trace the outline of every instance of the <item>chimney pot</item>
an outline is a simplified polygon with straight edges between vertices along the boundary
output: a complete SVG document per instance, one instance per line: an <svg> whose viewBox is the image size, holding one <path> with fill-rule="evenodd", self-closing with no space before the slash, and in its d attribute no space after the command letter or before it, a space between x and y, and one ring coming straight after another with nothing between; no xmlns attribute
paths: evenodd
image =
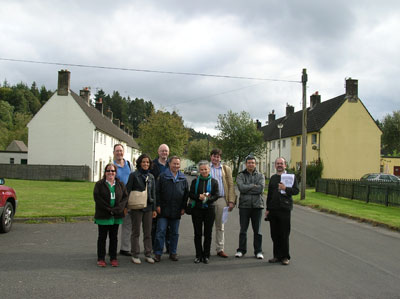
<svg viewBox="0 0 400 299"><path fill-rule="evenodd" d="M357 102L358 98L358 80L356 79L355 79L350 78L346 79L346 94L345 98L349 100L349 102Z"/></svg>
<svg viewBox="0 0 400 299"><path fill-rule="evenodd" d="M95 107L102 115L103 113L103 105L102 100L100 97L97 102L95 103Z"/></svg>
<svg viewBox="0 0 400 299"><path fill-rule="evenodd" d="M86 87L81 90L80 91L80 96L85 100L88 105L90 105L90 89L89 91L88 87Z"/></svg>
<svg viewBox="0 0 400 299"><path fill-rule="evenodd" d="M120 127L120 120L116 118L117 119L113 119L113 123L118 127Z"/></svg>
<svg viewBox="0 0 400 299"><path fill-rule="evenodd" d="M57 94L61 96L66 96L69 94L70 86L70 72L67 70L62 70L58 72L58 85Z"/></svg>

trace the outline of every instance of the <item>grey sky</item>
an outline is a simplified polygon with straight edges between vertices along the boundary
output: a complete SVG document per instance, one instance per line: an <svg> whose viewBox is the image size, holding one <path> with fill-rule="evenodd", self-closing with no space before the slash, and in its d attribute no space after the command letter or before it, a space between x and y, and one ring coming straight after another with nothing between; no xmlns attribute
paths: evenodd
<svg viewBox="0 0 400 299"><path fill-rule="evenodd" d="M380 119L398 108L400 64L399 57L400 1L301 1L211 1L207 0L199 2L174 0L154 1L55 1L12 1L0 0L0 58L8 58L91 65L265 78L300 81L302 68L306 68L309 76L307 98L315 91L320 91L323 101L344 93L344 80L348 76L359 80L359 96L373 117ZM124 96L139 97L152 101L157 108L175 109L182 115L186 125L201 131L215 132L217 116L231 110L235 112L248 111L252 117L265 123L268 113L275 109L278 118L283 115L287 103L295 106L296 111L300 109L302 92L300 83L228 79L70 67L72 89L77 92L83 87L90 86L94 94L101 87L108 93L117 90ZM12 84L23 82L30 84L34 81L51 89L56 89L58 70L66 67L0 61L0 81L6 79Z"/></svg>

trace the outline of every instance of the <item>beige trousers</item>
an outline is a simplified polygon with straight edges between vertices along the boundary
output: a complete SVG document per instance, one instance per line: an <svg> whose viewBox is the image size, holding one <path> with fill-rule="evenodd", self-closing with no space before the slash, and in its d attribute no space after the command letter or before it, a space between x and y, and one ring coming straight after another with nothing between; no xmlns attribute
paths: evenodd
<svg viewBox="0 0 400 299"><path fill-rule="evenodd" d="M224 225L222 221L223 208L227 206L227 205L226 201L224 197L219 197L217 201L214 203L215 213L215 227L216 235L215 233L216 247L216 251L219 252L224 250Z"/></svg>

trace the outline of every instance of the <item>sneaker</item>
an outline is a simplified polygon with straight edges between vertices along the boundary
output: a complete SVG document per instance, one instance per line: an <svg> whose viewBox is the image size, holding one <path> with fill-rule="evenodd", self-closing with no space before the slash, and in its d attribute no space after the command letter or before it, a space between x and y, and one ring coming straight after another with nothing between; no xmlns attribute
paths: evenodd
<svg viewBox="0 0 400 299"><path fill-rule="evenodd" d="M264 257L262 253L257 253L256 258L259 259L264 259Z"/></svg>
<svg viewBox="0 0 400 299"><path fill-rule="evenodd" d="M141 262L140 258L136 257L132 257L132 262L135 264L141 264Z"/></svg>
<svg viewBox="0 0 400 299"><path fill-rule="evenodd" d="M100 260L98 261L97 262L97 266L102 267L106 267L106 262L104 260Z"/></svg>
<svg viewBox="0 0 400 299"><path fill-rule="evenodd" d="M149 257L145 257L145 261L148 263L153 264L155 263L155 261L152 257L148 256Z"/></svg>
<svg viewBox="0 0 400 299"><path fill-rule="evenodd" d="M281 261L277 258L275 257L270 259L267 261L270 263L277 263Z"/></svg>
<svg viewBox="0 0 400 299"><path fill-rule="evenodd" d="M160 262L161 260L161 255L157 255L157 253L154 257L154 261L156 262Z"/></svg>
<svg viewBox="0 0 400 299"><path fill-rule="evenodd" d="M125 256L131 256L131 253L129 251L121 250L120 250L119 254Z"/></svg>
<svg viewBox="0 0 400 299"><path fill-rule="evenodd" d="M169 259L170 257L170 260L174 261L178 261L177 254L170 254Z"/></svg>
<svg viewBox="0 0 400 299"><path fill-rule="evenodd" d="M243 253L239 251L237 251L235 255L236 258L240 258L243 257Z"/></svg>
<svg viewBox="0 0 400 299"><path fill-rule="evenodd" d="M285 258L283 260L282 258L281 264L284 265L289 265L290 262L289 259Z"/></svg>
<svg viewBox="0 0 400 299"><path fill-rule="evenodd" d="M118 267L119 265L118 260L115 259L110 261L112 267Z"/></svg>

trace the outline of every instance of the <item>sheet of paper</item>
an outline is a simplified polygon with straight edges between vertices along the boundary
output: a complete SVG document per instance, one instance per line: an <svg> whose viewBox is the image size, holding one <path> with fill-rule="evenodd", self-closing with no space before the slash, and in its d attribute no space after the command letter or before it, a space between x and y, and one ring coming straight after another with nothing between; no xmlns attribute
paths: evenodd
<svg viewBox="0 0 400 299"><path fill-rule="evenodd" d="M225 224L228 218L228 212L229 214L228 209L229 209L228 207L224 207L223 210L222 219L222 223Z"/></svg>
<svg viewBox="0 0 400 299"><path fill-rule="evenodd" d="M281 177L281 183L282 183L287 187L291 188L292 187L294 182L295 176L294 174L282 174ZM283 190L281 190L281 194L285 194L287 193Z"/></svg>

